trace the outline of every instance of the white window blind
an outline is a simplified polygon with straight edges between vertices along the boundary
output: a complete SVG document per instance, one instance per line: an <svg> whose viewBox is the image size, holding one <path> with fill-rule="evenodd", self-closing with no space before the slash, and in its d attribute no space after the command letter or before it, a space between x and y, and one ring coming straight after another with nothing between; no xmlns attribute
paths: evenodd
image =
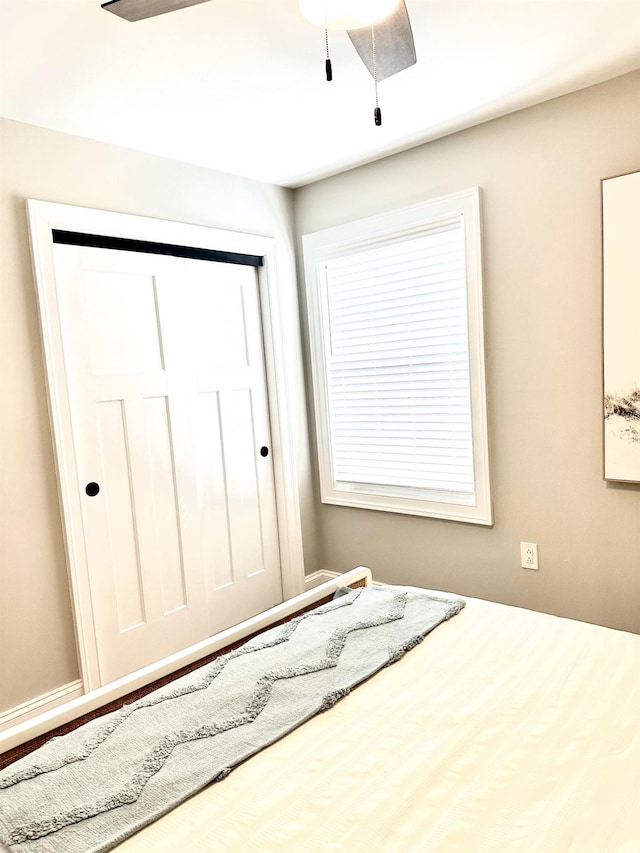
<svg viewBox="0 0 640 853"><path fill-rule="evenodd" d="M331 259L325 263L325 340L329 423L334 479L346 483L399 487L474 496L474 476L470 396L464 239L461 216L455 223L417 237Z"/></svg>
<svg viewBox="0 0 640 853"><path fill-rule="evenodd" d="M474 189L303 236L321 499L326 503L492 524L485 389L479 190Z"/></svg>

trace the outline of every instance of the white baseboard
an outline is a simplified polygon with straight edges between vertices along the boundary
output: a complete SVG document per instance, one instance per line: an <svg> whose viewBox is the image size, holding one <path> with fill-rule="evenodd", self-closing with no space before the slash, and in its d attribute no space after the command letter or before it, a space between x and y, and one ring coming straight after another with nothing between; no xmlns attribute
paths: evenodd
<svg viewBox="0 0 640 853"><path fill-rule="evenodd" d="M319 570L315 572L305 576L304 585L305 583L305 592L325 582L333 579L339 576L340 573L324 570Z"/></svg>
<svg viewBox="0 0 640 853"><path fill-rule="evenodd" d="M10 709L0 712L0 732L27 721L41 714L80 696L84 693L81 680L76 680L27 701Z"/></svg>

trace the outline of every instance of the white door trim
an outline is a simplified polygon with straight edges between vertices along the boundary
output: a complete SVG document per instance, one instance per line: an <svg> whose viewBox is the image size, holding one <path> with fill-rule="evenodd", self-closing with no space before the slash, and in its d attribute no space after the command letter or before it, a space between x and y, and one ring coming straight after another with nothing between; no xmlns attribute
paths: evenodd
<svg viewBox="0 0 640 853"><path fill-rule="evenodd" d="M276 239L271 237L29 199L27 207L36 290L41 322L43 351L69 576L82 681L87 692L99 686L98 656L86 558L74 545L76 532L82 530L80 497L65 472L77 468L72 438L70 409L66 384L56 378L65 376L62 342L59 328L53 257L52 229L166 243L263 256L263 266L258 268L272 441L272 461L274 472L284 601L304 591L304 572L299 494L294 436L291 427L292 393L297 383L293 369L297 359L296 340L282 319L286 316L281 289L278 285Z"/></svg>

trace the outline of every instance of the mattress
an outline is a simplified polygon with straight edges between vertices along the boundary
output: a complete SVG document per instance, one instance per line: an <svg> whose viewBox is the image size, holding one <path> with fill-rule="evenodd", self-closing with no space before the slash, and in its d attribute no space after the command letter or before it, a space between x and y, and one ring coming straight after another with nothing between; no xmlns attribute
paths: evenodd
<svg viewBox="0 0 640 853"><path fill-rule="evenodd" d="M640 636L479 600L468 599L466 608L441 626L402 659L371 678L327 712L316 717L117 847L118 853L191 853L271 851L396 851L400 853L435 851L546 853L637 853L640 849Z"/></svg>

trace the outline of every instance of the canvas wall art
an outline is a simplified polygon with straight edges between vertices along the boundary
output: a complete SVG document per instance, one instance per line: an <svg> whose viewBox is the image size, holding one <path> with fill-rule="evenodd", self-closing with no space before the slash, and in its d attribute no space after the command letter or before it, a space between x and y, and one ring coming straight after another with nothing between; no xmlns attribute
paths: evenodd
<svg viewBox="0 0 640 853"><path fill-rule="evenodd" d="M640 483L640 171L602 180L603 271L604 452L604 478L608 480Z"/></svg>

